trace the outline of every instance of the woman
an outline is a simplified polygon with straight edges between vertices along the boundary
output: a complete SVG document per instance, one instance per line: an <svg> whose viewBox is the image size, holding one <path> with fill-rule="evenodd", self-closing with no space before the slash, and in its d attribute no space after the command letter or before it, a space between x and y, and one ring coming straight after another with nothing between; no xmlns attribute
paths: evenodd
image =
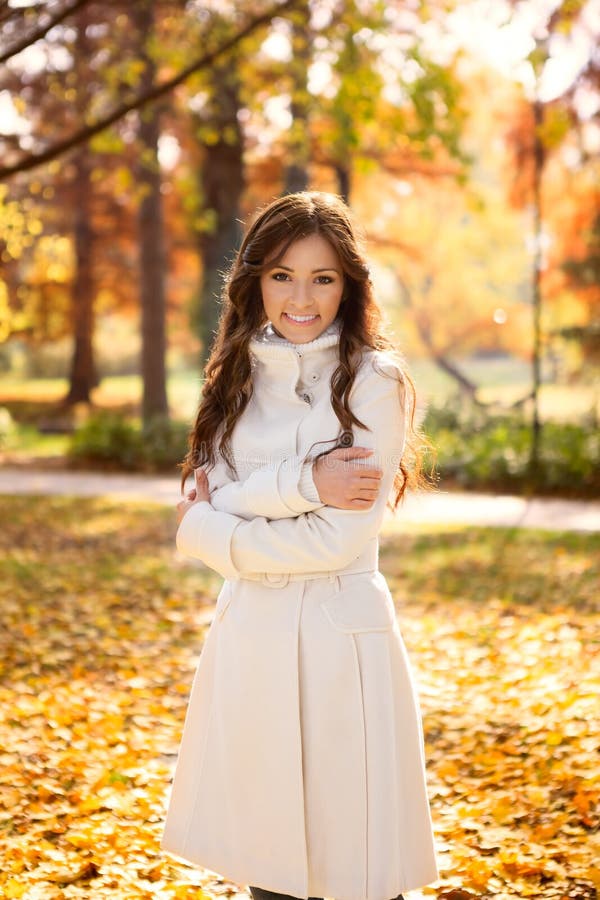
<svg viewBox="0 0 600 900"><path fill-rule="evenodd" d="M414 392L381 328L381 314L373 296L367 268L345 205L333 195L305 191L278 199L262 210L247 232L228 279L218 334L207 367L202 397L183 471L183 480L194 471L195 487L179 505L178 550L203 562L225 577L194 679L161 847L250 888L255 900L275 893L297 898L333 897L337 900L388 900L437 878L417 700L389 589L378 567L378 535L390 491L393 509L419 466L412 468Z"/></svg>

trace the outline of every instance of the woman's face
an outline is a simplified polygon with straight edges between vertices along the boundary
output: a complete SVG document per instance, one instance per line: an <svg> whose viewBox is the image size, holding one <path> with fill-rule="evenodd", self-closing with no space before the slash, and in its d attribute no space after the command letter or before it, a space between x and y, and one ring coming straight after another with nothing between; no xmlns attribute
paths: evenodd
<svg viewBox="0 0 600 900"><path fill-rule="evenodd" d="M318 234L313 234L292 243L278 264L270 268L267 259L267 266L260 278L260 283L264 309L276 332L293 343L303 343L313 340L323 333L336 317L341 302L344 285L343 271L337 253L329 242Z"/></svg>

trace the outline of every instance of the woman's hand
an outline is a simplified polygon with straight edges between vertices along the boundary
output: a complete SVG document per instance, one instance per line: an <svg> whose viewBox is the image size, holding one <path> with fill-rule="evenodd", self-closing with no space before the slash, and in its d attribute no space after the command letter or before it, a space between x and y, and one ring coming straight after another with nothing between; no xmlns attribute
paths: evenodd
<svg viewBox="0 0 600 900"><path fill-rule="evenodd" d="M202 501L209 501L209 493L208 478L205 471L201 468L194 470L195 487L190 490L186 495L185 499L181 501L177 504L177 522L179 524L188 510L196 503Z"/></svg>
<svg viewBox="0 0 600 900"><path fill-rule="evenodd" d="M370 509L377 498L383 473L380 468L353 462L374 453L372 449L361 447L337 448L316 460L313 466L313 479L321 500L326 505L341 509Z"/></svg>

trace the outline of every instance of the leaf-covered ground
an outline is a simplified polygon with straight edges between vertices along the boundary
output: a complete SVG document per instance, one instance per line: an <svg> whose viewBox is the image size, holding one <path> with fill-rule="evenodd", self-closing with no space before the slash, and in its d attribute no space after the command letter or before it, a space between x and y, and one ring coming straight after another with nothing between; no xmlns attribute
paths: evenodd
<svg viewBox="0 0 600 900"><path fill-rule="evenodd" d="M245 888L162 855L158 848L168 786L178 747L189 688L220 578L201 568L174 559L172 511L155 506L88 499L0 498L0 638L2 649L0 688L0 897L34 900L69 898L196 898L243 893ZM600 878L598 828L600 667L598 663L598 600L600 581L600 536L460 528L389 533L382 542L381 564L397 599L399 619L418 679L424 715L430 786L442 879L421 894L459 900L469 897L595 898Z"/></svg>

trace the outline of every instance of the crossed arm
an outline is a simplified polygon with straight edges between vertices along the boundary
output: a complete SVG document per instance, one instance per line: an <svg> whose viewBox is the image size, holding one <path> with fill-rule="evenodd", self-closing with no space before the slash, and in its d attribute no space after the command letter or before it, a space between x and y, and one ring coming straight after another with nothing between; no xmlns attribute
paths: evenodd
<svg viewBox="0 0 600 900"><path fill-rule="evenodd" d="M221 460L208 473L204 499L208 499L213 509L250 520L260 515L270 519L289 518L328 505L342 509L353 509L365 506L374 500L379 487L381 470L370 465L351 466L353 461L370 455L373 451L366 448L351 447L331 450L326 457L316 461L295 456L283 458L274 466L270 464L256 470L243 480L232 480L225 462ZM180 504L182 514L191 503L199 499L199 491L194 489L187 494L187 500ZM194 473L198 477L201 469Z"/></svg>
<svg viewBox="0 0 600 900"><path fill-rule="evenodd" d="M243 480L231 480L226 464L221 458L209 474L210 502L213 509L249 520L261 515L272 520L297 516L304 512L314 510L323 505L312 477L312 461L306 460L299 456L292 456L281 459L276 465L270 464L257 469Z"/></svg>
<svg viewBox="0 0 600 900"><path fill-rule="evenodd" d="M377 373L369 362L366 374L355 385L352 407L356 415L370 430L356 429L358 443L375 451L368 462L378 464L383 473L377 499L366 508L341 509L324 505L297 514L287 502L291 496L281 489L273 471L259 470L234 489L224 485L218 502L222 505L239 501L238 510L254 513L251 518L214 507L215 492L209 501L202 499L191 502L184 515L177 534L177 547L184 554L199 559L225 577L238 578L250 573L327 571L343 567L357 557L366 543L378 533L384 516L386 503L403 449L405 437L404 390L396 379ZM285 517L253 512L258 508L283 511L290 510ZM394 363L387 363L384 367L392 375L397 371ZM301 466L302 460L296 460L296 466Z"/></svg>

